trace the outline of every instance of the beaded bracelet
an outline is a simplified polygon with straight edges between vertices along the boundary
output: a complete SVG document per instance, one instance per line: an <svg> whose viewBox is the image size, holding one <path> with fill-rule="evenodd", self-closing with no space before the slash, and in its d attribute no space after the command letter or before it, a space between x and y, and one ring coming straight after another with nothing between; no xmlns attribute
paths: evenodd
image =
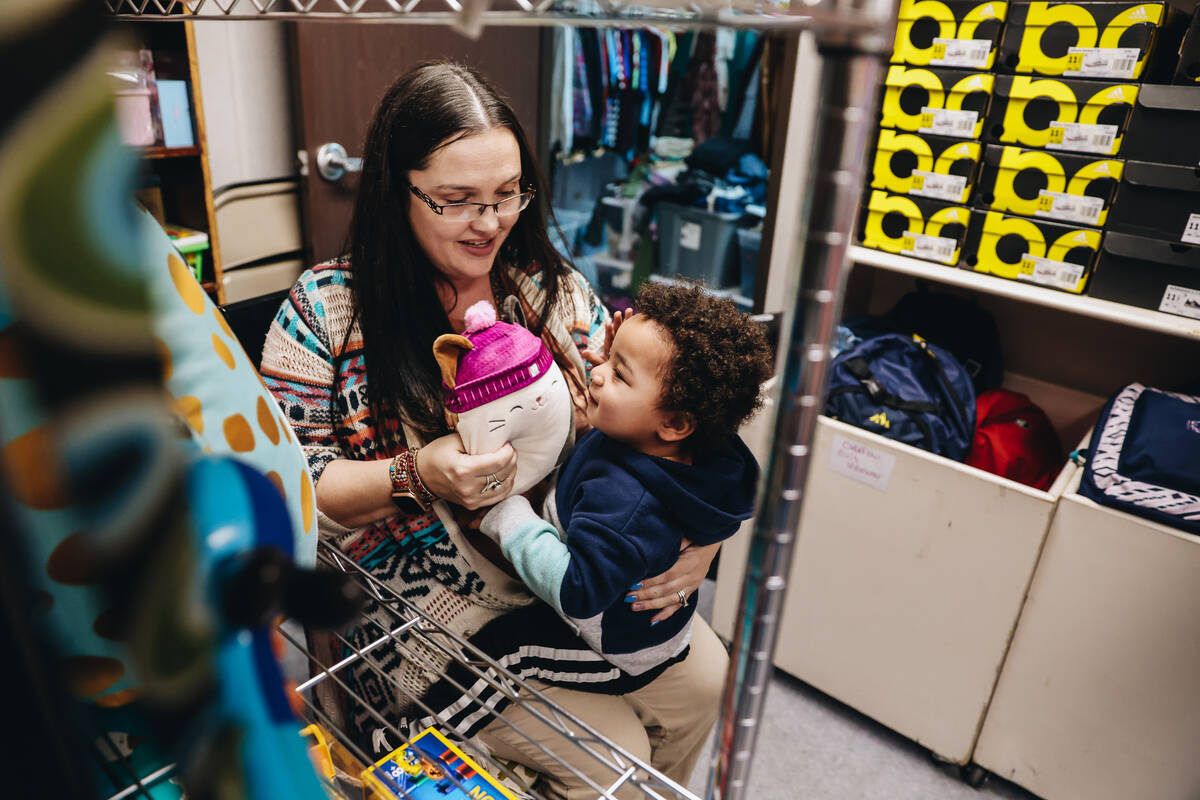
<svg viewBox="0 0 1200 800"><path fill-rule="evenodd" d="M408 473L410 477L410 484L420 503L427 508L438 499L424 484L419 474L417 467L417 454L420 448L413 448L408 451Z"/></svg>
<svg viewBox="0 0 1200 800"><path fill-rule="evenodd" d="M412 484L408 462L408 450L403 450L392 459L389 468L389 474L394 499L397 495L409 495L424 511L428 508L427 504L423 503L419 493Z"/></svg>

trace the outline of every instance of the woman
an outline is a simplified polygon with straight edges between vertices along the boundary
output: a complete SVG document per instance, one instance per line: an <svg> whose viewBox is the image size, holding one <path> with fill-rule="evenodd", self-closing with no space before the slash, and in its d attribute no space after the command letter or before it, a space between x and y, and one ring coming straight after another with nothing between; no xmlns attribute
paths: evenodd
<svg viewBox="0 0 1200 800"><path fill-rule="evenodd" d="M588 343L603 347L608 316L578 273L567 267L548 241L544 182L520 124L505 100L472 69L452 63L424 64L401 76L383 96L368 133L346 258L302 274L272 326L264 349L262 374L294 427L309 460L323 536L378 578L387 581L454 631L468 636L495 616L533 601L510 575L495 545L466 525L471 511L500 501L511 491L517 456L507 444L495 453L469 456L445 425L439 372L430 349L438 334L463 331L465 310L483 299L543 337L582 402ZM685 785L717 713L727 658L711 629L698 624L689 656L645 687L625 696L594 694L534 682L553 700L676 781ZM496 756L526 764L544 775L549 793L570 797L595 797L595 791L498 719L479 735ZM715 547L686 549L673 569L638 588L635 606L667 617L698 586L715 554ZM420 695L434 676L413 658L376 658L385 668L356 671L357 693L382 706ZM555 754L602 783L613 779L593 761L569 748L524 710L509 708L503 718L559 752ZM439 517L432 498L444 499L455 512ZM358 708L359 724L369 730L372 713ZM359 645L378 635L373 631L354 640ZM439 669L438 654L427 652L428 661Z"/></svg>

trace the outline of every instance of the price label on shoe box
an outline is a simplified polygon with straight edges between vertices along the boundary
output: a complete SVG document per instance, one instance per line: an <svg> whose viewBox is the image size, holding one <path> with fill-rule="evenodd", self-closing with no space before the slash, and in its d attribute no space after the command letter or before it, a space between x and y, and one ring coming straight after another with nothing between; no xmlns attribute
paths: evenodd
<svg viewBox="0 0 1200 800"><path fill-rule="evenodd" d="M1043 285L1071 291L1076 291L1085 271L1085 266L1034 256L1024 253L1020 263L1019 278Z"/></svg>
<svg viewBox="0 0 1200 800"><path fill-rule="evenodd" d="M1096 226L1104 206L1104 200L1098 197L1074 195L1060 192L1052 192L1044 189L1040 190L1035 212L1036 216Z"/></svg>
<svg viewBox="0 0 1200 800"><path fill-rule="evenodd" d="M970 110L938 109L924 106L921 111L920 124L918 132L949 136L960 138L973 138L975 127L978 121L978 113Z"/></svg>
<svg viewBox="0 0 1200 800"><path fill-rule="evenodd" d="M1117 125L1076 123L1067 123L1051 121L1048 148L1105 154L1110 154L1119 129Z"/></svg>
<svg viewBox="0 0 1200 800"><path fill-rule="evenodd" d="M908 193L958 203L964 202L963 193L968 181L965 176L944 174L920 170L913 170L912 175L912 187Z"/></svg>
<svg viewBox="0 0 1200 800"><path fill-rule="evenodd" d="M1071 47L1068 52L1067 67L1062 74L1068 77L1103 78L1132 79L1134 75L1140 54L1139 48L1097 48Z"/></svg>
<svg viewBox="0 0 1200 800"><path fill-rule="evenodd" d="M986 68L989 55L993 46L992 39L959 39L938 37L933 40L932 58L929 63L934 66L978 68Z"/></svg>

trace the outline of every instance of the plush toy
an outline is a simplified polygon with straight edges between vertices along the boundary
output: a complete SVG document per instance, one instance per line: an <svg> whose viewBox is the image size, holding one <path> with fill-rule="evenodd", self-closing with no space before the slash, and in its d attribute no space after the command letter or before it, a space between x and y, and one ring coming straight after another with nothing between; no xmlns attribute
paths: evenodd
<svg viewBox="0 0 1200 800"><path fill-rule="evenodd" d="M459 433L468 454L491 453L508 441L518 454L518 466L513 493L523 493L537 484L556 467L573 434L573 403L564 377L544 342L524 327L498 321L494 307L484 300L467 308L465 333L439 335L432 348L441 371L448 424Z"/></svg>

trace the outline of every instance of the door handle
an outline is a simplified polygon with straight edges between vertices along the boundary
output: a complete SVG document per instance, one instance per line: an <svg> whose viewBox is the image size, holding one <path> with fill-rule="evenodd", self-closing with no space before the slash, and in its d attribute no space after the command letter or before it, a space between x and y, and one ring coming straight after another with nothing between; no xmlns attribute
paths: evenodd
<svg viewBox="0 0 1200 800"><path fill-rule="evenodd" d="M330 182L337 182L346 172L360 172L362 167L362 158L350 158L341 143L331 142L321 145L317 152L317 169L321 177Z"/></svg>

